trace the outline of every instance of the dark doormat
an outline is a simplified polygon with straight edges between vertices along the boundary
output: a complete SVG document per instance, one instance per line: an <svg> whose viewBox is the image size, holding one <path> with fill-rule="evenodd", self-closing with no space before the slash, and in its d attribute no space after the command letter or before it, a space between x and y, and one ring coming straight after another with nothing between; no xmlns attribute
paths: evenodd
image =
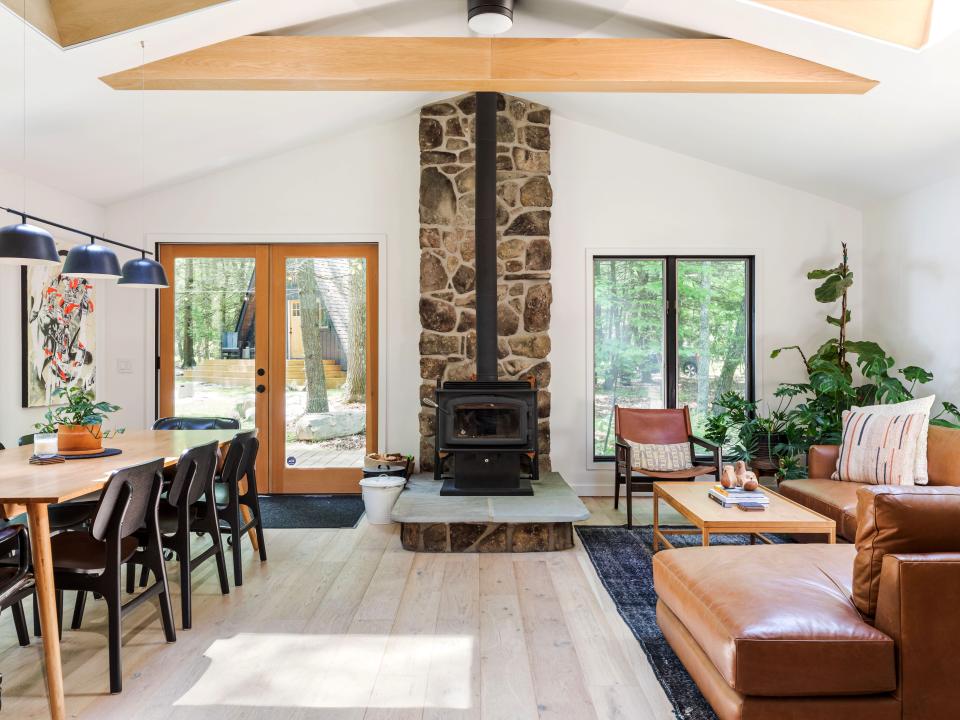
<svg viewBox="0 0 960 720"><path fill-rule="evenodd" d="M652 527L634 527L576 526L579 537L605 588L613 600L619 613L634 634L645 653L678 718L685 720L717 720L717 716L663 636L656 621L657 596L654 588L652 570ZM747 535L711 535L711 543L718 545L746 545L750 543ZM701 545L700 534L671 536L671 541L678 547Z"/></svg>
<svg viewBox="0 0 960 720"><path fill-rule="evenodd" d="M264 528L275 529L330 528L354 528L365 510L361 495L261 495L259 500Z"/></svg>

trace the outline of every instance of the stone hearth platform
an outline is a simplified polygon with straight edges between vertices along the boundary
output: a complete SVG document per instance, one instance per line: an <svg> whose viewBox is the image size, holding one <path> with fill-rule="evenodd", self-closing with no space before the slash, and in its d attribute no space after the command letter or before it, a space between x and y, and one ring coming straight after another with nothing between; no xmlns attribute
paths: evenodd
<svg viewBox="0 0 960 720"><path fill-rule="evenodd" d="M393 509L392 519L402 525L401 535L403 547L410 551L467 553L492 552L539 552L563 550L574 547L572 523L588 519L590 514L583 503L558 472L544 473L539 481L533 483L534 496L520 496L440 497L441 484L427 474L419 474L412 477Z"/></svg>

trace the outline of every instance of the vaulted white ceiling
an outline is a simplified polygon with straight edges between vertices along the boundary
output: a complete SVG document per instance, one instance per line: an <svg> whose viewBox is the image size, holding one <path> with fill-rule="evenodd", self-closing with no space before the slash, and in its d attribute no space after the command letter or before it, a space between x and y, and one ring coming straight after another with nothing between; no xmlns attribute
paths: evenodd
<svg viewBox="0 0 960 720"><path fill-rule="evenodd" d="M555 94L534 97L564 116L858 206L908 190L960 170L960 2L941 0L936 6L929 45L916 51L804 19L743 0L518 0L514 36L651 37L728 36L879 80L880 86L865 96ZM250 33L353 35L466 36L465 0L238 0L64 51L30 28L26 33L28 162L21 163L24 34L20 20L10 12L0 11L0 166L104 205L140 192L141 112L145 114L146 188L158 187L408 113L437 96L420 93L359 93L115 92L99 82L98 77L140 64L142 39L148 61Z"/></svg>

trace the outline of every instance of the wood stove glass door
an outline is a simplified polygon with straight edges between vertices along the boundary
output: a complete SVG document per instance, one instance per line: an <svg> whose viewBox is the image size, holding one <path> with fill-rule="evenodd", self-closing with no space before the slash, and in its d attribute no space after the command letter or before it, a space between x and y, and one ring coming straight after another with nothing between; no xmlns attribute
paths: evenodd
<svg viewBox="0 0 960 720"><path fill-rule="evenodd" d="M282 382L283 391L271 395L271 491L285 493L358 493L365 454L377 450L377 247L373 245L292 244L271 246L271 377Z"/></svg>

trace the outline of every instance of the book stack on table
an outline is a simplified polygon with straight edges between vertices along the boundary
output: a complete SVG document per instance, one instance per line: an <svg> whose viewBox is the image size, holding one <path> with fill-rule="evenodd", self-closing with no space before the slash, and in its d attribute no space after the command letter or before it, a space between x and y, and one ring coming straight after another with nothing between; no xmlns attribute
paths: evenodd
<svg viewBox="0 0 960 720"><path fill-rule="evenodd" d="M755 503L765 506L769 506L769 499L760 489L748 491L741 488L725 488L721 485L716 485L709 490L709 497L723 507L733 507L741 503Z"/></svg>

